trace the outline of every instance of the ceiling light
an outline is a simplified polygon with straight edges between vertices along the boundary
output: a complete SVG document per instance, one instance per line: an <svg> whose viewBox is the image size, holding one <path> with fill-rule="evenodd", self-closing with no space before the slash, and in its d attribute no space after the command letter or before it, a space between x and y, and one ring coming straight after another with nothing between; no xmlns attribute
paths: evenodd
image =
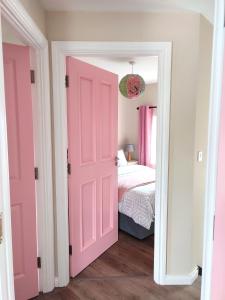
<svg viewBox="0 0 225 300"><path fill-rule="evenodd" d="M131 65L132 69L132 73L130 74L125 75L121 80L119 84L119 89L122 95L127 98L130 99L134 100L144 93L145 89L145 83L143 79L140 75L136 74L133 73L133 66L135 63L134 61L130 61L129 64Z"/></svg>

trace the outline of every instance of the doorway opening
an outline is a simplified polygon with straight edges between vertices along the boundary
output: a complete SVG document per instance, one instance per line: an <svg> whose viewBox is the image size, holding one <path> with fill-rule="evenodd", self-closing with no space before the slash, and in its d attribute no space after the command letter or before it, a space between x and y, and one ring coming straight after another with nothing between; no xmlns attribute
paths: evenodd
<svg viewBox="0 0 225 300"><path fill-rule="evenodd" d="M117 140L109 158L113 161L116 155L115 165L111 166L112 170L116 168L117 177L116 192L110 191L114 196L116 193L116 200L112 199L118 211L102 212L102 219L111 218L117 222L119 231L118 240L114 246L115 238L108 246L108 251L99 258L95 256L96 262L93 258L91 267L95 269L95 265L111 252L128 252L121 259L114 257L116 268L121 277L126 276L147 275L153 279L155 204L155 191L156 155L157 127L158 61L158 56L147 56L143 57L132 57L132 61L135 61L134 69L135 73L142 77L145 83L145 91L136 99L125 98L119 91L119 81L131 70L128 62L130 58L126 57L83 57L67 58L67 76L68 81L67 96L68 144L68 161L72 169L78 173L83 172L72 158L71 152L74 151L78 157L82 155L73 146L71 139L78 141L83 145L76 145L82 148L82 152L86 152L84 139L87 134L89 142L92 138L87 129L82 132L83 138L76 128L71 129L72 118L80 120L73 126L83 126L82 119L87 122L91 115L85 117L74 115L73 111L78 110L80 114L85 113L81 108L91 93L87 94L82 98L83 91L82 84L85 74L91 81L98 72L105 72L104 83L111 76L117 77L111 90L117 90L113 94L116 99L108 99L103 90L98 93L100 98L97 109L101 125L106 130L107 124L111 127L105 135L100 138L100 148L98 152L106 154L116 135ZM74 189L75 182L71 185L69 173L69 194L70 246L74 248L82 242L78 240L73 244L73 235L78 236L82 230L78 224L73 221L76 217L71 210L75 209L75 204L70 203L77 200L75 194L71 193L70 189ZM80 80L73 80L73 73L68 65L68 60L74 62L74 67ZM103 191L101 200L106 209L111 210L107 205L107 198L111 197ZM107 269L102 273L108 278L114 275L116 270L111 270L107 273ZM131 242L133 251L129 251L123 247ZM71 101L83 102L82 104L72 107ZM82 277L87 271L80 269L78 278ZM78 72L79 68L89 70L89 74L82 71ZM107 101L111 102L108 111L105 106ZM74 261L75 266L80 259L79 254ZM73 268L72 258L70 255L70 268ZM74 85L74 89L79 90L78 94L74 93L72 85ZM74 273L69 271L73 278L78 272ZM119 271L119 264L125 269ZM141 250L145 252L146 256L141 255ZM72 251L72 255L76 255L77 251ZM87 147L91 149L91 145L88 142ZM82 222L86 222L84 216L84 211ZM95 129L95 123L90 127ZM95 209L101 211L101 206ZM140 266L145 266L141 272ZM91 108L91 101L87 103ZM85 105L85 112L89 110ZM114 111L118 111L118 118ZM91 223L89 230L93 230ZM99 132L104 133L100 127ZM91 135L96 135L92 130ZM99 226L107 226L107 223ZM98 272L94 276L100 276ZM86 201L84 198L79 201ZM84 89L88 89L87 84Z"/></svg>
<svg viewBox="0 0 225 300"><path fill-rule="evenodd" d="M82 43L78 42L52 42L53 70L54 118L55 142L56 200L57 254L58 252L57 260L58 276L57 281L59 286L68 284L69 280L69 257L68 253L69 243L69 239L65 232L69 232L69 221L67 216L68 210L67 166L67 149L68 145L67 132L67 104L61 100L66 98L65 80L66 68L66 57L75 57L78 59L81 57L109 57L113 59L120 57L149 57L153 56L158 57L159 68L158 71L158 99L157 108L158 114L157 139L157 161L156 184L156 205L155 210L158 217L155 221L154 268L154 280L160 284L164 284L166 280L166 245L167 219L168 165L169 131L170 97L171 43L123 43L86 42ZM135 106L135 114L139 113Z"/></svg>
<svg viewBox="0 0 225 300"><path fill-rule="evenodd" d="M6 113L8 148L9 170L10 196L12 234L14 279L15 297L19 299L31 298L38 295L39 290L37 263L38 251L37 221L36 198L35 164L33 118L33 104L35 96L35 89L32 85L30 74L32 59L32 50L20 37L7 22L3 18L2 23L3 56L4 70L5 96Z"/></svg>

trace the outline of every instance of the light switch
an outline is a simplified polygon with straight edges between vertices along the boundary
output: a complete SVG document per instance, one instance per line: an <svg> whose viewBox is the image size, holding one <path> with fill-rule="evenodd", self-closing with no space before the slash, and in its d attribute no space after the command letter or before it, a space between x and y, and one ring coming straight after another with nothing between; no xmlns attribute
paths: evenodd
<svg viewBox="0 0 225 300"><path fill-rule="evenodd" d="M198 151L197 154L197 160L198 162L202 162L203 160L203 152L202 151Z"/></svg>

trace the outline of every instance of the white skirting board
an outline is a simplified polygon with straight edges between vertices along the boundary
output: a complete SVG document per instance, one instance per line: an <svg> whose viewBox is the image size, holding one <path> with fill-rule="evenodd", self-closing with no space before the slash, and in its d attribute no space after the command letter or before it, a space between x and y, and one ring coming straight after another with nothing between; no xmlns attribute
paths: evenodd
<svg viewBox="0 0 225 300"><path fill-rule="evenodd" d="M55 277L55 287L59 287L58 278L59 277Z"/></svg>
<svg viewBox="0 0 225 300"><path fill-rule="evenodd" d="M165 278L164 283L161 285L192 285L198 277L198 268L196 267L192 272L186 275L166 275ZM60 287L59 284L58 277L55 277L55 287Z"/></svg>
<svg viewBox="0 0 225 300"><path fill-rule="evenodd" d="M165 277L164 284L167 285L192 285L194 283L198 276L198 268L196 267L192 272L186 275L166 275Z"/></svg>

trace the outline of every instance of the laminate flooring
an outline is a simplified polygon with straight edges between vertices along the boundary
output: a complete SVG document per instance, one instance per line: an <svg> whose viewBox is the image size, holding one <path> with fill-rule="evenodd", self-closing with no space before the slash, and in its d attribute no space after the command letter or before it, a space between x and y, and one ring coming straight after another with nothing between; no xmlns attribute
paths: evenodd
<svg viewBox="0 0 225 300"><path fill-rule="evenodd" d="M153 278L153 273L154 237L152 236L142 241L136 239L127 234L119 231L119 241L104 253L84 270L75 278L71 279L69 285L64 288L56 288L53 292L46 294L42 294L35 298L35 300L115 300L124 300L128 299L135 300L159 300L163 299L174 300L200 300L201 279L199 277L192 286L160 286L154 283Z"/></svg>

